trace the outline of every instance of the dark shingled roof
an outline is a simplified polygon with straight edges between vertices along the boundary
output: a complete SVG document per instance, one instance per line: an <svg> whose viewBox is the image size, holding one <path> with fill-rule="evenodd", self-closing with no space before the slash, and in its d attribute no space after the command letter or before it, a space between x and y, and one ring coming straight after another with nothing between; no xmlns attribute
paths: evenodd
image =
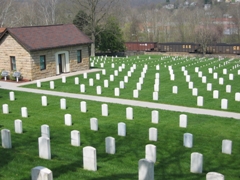
<svg viewBox="0 0 240 180"><path fill-rule="evenodd" d="M11 28L7 28L7 33L8 31L10 35L12 35L15 40L25 48L29 51L40 50L54 48L70 46L76 45L87 44L89 44L93 42L74 25L72 24L62 24L60 25L40 26L18 27Z"/></svg>

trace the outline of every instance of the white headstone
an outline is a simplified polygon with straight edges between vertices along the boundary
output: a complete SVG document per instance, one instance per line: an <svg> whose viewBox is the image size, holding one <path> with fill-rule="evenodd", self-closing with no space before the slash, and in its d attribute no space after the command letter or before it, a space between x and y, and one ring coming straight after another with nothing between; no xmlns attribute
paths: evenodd
<svg viewBox="0 0 240 180"><path fill-rule="evenodd" d="M128 83L128 76L124 76L124 82L127 83Z"/></svg>
<svg viewBox="0 0 240 180"><path fill-rule="evenodd" d="M186 77L186 82L190 82L191 76L190 75L186 75L185 79Z"/></svg>
<svg viewBox="0 0 240 180"><path fill-rule="evenodd" d="M95 79L91 78L89 80L89 86L93 86L94 84L94 80Z"/></svg>
<svg viewBox="0 0 240 180"><path fill-rule="evenodd" d="M187 115L183 114L182 113L179 117L179 127L186 128L187 126Z"/></svg>
<svg viewBox="0 0 240 180"><path fill-rule="evenodd" d="M22 117L26 117L27 119L28 115L27 107L22 107L21 109L21 113Z"/></svg>
<svg viewBox="0 0 240 180"><path fill-rule="evenodd" d="M214 72L216 73L213 73L213 79L218 79L218 73Z"/></svg>
<svg viewBox="0 0 240 180"><path fill-rule="evenodd" d="M114 81L114 75L111 74L110 77L110 81Z"/></svg>
<svg viewBox="0 0 240 180"><path fill-rule="evenodd" d="M207 82L207 78L208 77L204 76L202 78L202 83L206 83Z"/></svg>
<svg viewBox="0 0 240 180"><path fill-rule="evenodd" d="M197 88L193 88L192 91L192 95L194 96L198 96L198 89Z"/></svg>
<svg viewBox="0 0 240 180"><path fill-rule="evenodd" d="M124 89L124 81L120 81L119 84L120 89Z"/></svg>
<svg viewBox="0 0 240 180"><path fill-rule="evenodd" d="M213 73L213 69L212 68L208 68L208 73L211 74Z"/></svg>
<svg viewBox="0 0 240 180"><path fill-rule="evenodd" d="M97 160L96 149L90 146L87 146L83 148L83 168L87 170L93 171L97 171Z"/></svg>
<svg viewBox="0 0 240 180"><path fill-rule="evenodd" d="M197 99L197 106L203 106L204 100L203 96L198 96Z"/></svg>
<svg viewBox="0 0 240 180"><path fill-rule="evenodd" d="M62 76L62 83L66 83L66 76Z"/></svg>
<svg viewBox="0 0 240 180"><path fill-rule="evenodd" d="M151 122L157 124L158 124L159 120L159 112L157 110L153 110L151 113Z"/></svg>
<svg viewBox="0 0 240 180"><path fill-rule="evenodd" d="M79 78L77 77L75 77L74 80L75 85L78 85L79 83Z"/></svg>
<svg viewBox="0 0 240 180"><path fill-rule="evenodd" d="M100 74L98 72L96 75L96 80L100 80Z"/></svg>
<svg viewBox="0 0 240 180"><path fill-rule="evenodd" d="M232 152L232 142L233 141L229 140L226 139L222 141L222 153L229 154L233 153Z"/></svg>
<svg viewBox="0 0 240 180"><path fill-rule="evenodd" d="M118 76L118 70L114 70L114 76Z"/></svg>
<svg viewBox="0 0 240 180"><path fill-rule="evenodd" d="M104 88L108 88L109 86L109 81L108 80L104 80Z"/></svg>
<svg viewBox="0 0 240 180"><path fill-rule="evenodd" d="M227 69L223 69L223 74L227 75L225 74L227 74Z"/></svg>
<svg viewBox="0 0 240 180"><path fill-rule="evenodd" d="M153 92L153 100L158 100L158 92Z"/></svg>
<svg viewBox="0 0 240 180"><path fill-rule="evenodd" d="M159 73L155 73L155 79L159 79L160 78L160 74Z"/></svg>
<svg viewBox="0 0 240 180"><path fill-rule="evenodd" d="M122 122L118 123L118 136L126 136L126 124Z"/></svg>
<svg viewBox="0 0 240 180"><path fill-rule="evenodd" d="M22 121L18 119L14 121L15 133L20 134L24 133L23 132L22 123Z"/></svg>
<svg viewBox="0 0 240 180"><path fill-rule="evenodd" d="M41 137L43 137L50 138L50 129L48 125L45 124L41 126Z"/></svg>
<svg viewBox="0 0 240 180"><path fill-rule="evenodd" d="M2 147L6 149L11 149L12 147L11 137L11 133L10 130L6 129L2 129L1 132Z"/></svg>
<svg viewBox="0 0 240 180"><path fill-rule="evenodd" d="M202 71L199 71L198 73L198 77L202 78L200 77L204 76L202 75Z"/></svg>
<svg viewBox="0 0 240 180"><path fill-rule="evenodd" d="M224 84L224 80L221 76L219 79L219 84L222 85Z"/></svg>
<svg viewBox="0 0 240 180"><path fill-rule="evenodd" d="M133 108L131 107L127 107L126 110L126 119L133 120Z"/></svg>
<svg viewBox="0 0 240 180"><path fill-rule="evenodd" d="M195 72L198 73L199 71L199 67L195 67Z"/></svg>
<svg viewBox="0 0 240 180"><path fill-rule="evenodd" d="M234 80L234 74L229 74L229 80Z"/></svg>
<svg viewBox="0 0 240 180"><path fill-rule="evenodd" d="M138 90L136 89L134 90L133 91L133 98L138 98L139 94Z"/></svg>
<svg viewBox="0 0 240 180"><path fill-rule="evenodd" d="M184 133L183 140L183 145L188 148L192 148L193 146L193 135L190 133Z"/></svg>
<svg viewBox="0 0 240 180"><path fill-rule="evenodd" d="M80 104L80 111L86 113L87 111L87 103L85 101L81 101Z"/></svg>
<svg viewBox="0 0 240 180"><path fill-rule="evenodd" d="M71 145L74 146L80 146L80 132L77 130L72 130L71 133Z"/></svg>
<svg viewBox="0 0 240 180"><path fill-rule="evenodd" d="M219 97L219 91L218 90L214 90L213 93L213 99L218 99Z"/></svg>
<svg viewBox="0 0 240 180"><path fill-rule="evenodd" d="M114 88L114 95L116 96L120 96L120 89L118 88Z"/></svg>
<svg viewBox="0 0 240 180"><path fill-rule="evenodd" d="M235 101L240 101L240 92L236 92L235 95Z"/></svg>
<svg viewBox="0 0 240 180"><path fill-rule="evenodd" d="M38 80L36 82L38 88L42 87L41 86L41 82L42 81Z"/></svg>
<svg viewBox="0 0 240 180"><path fill-rule="evenodd" d="M81 93L85 93L85 84L81 84L80 87L80 91Z"/></svg>
<svg viewBox="0 0 240 180"><path fill-rule="evenodd" d="M145 159L146 159L155 163L156 161L156 154L157 156L156 150L156 146L151 144L147 144L145 147Z"/></svg>
<svg viewBox="0 0 240 180"><path fill-rule="evenodd" d="M228 100L226 99L222 99L221 102L221 109L228 109Z"/></svg>
<svg viewBox="0 0 240 180"><path fill-rule="evenodd" d="M138 163L138 180L154 180L154 164L153 162L146 159L140 159Z"/></svg>
<svg viewBox="0 0 240 180"><path fill-rule="evenodd" d="M191 159L190 172L195 173L202 173L203 165L203 155L197 152L195 152L191 154Z"/></svg>
<svg viewBox="0 0 240 180"><path fill-rule="evenodd" d="M8 104L3 104L2 106L2 110L3 114L9 114L9 108Z"/></svg>
<svg viewBox="0 0 240 180"><path fill-rule="evenodd" d="M191 89L193 89L194 88L194 84L191 80L188 84L188 88Z"/></svg>
<svg viewBox="0 0 240 180"><path fill-rule="evenodd" d="M60 101L60 109L66 109L66 99L65 98L61 98Z"/></svg>
<svg viewBox="0 0 240 180"><path fill-rule="evenodd" d="M10 101L14 101L15 99L15 95L13 91L9 92L9 95Z"/></svg>
<svg viewBox="0 0 240 180"><path fill-rule="evenodd" d="M50 89L54 89L54 81L50 81Z"/></svg>
<svg viewBox="0 0 240 180"><path fill-rule="evenodd" d="M43 96L41 97L42 105L43 106L47 106L47 96Z"/></svg>
<svg viewBox="0 0 240 180"><path fill-rule="evenodd" d="M226 85L226 91L227 93L231 93L231 85Z"/></svg>
<svg viewBox="0 0 240 180"><path fill-rule="evenodd" d="M87 77L87 73L84 73L83 76L84 79L87 79L88 75Z"/></svg>
<svg viewBox="0 0 240 180"><path fill-rule="evenodd" d="M206 174L206 180L224 180L224 175L221 174L216 172L210 172Z"/></svg>
<svg viewBox="0 0 240 180"><path fill-rule="evenodd" d="M72 118L71 114L66 114L65 113L64 118L65 125L70 126L72 126Z"/></svg>
<svg viewBox="0 0 240 180"><path fill-rule="evenodd" d="M98 131L98 119L96 118L90 118L90 129L94 131Z"/></svg>
<svg viewBox="0 0 240 180"><path fill-rule="evenodd" d="M102 104L102 116L108 116L108 105L106 104Z"/></svg>
<svg viewBox="0 0 240 180"><path fill-rule="evenodd" d="M106 69L103 69L102 71L102 75L106 75Z"/></svg>
<svg viewBox="0 0 240 180"><path fill-rule="evenodd" d="M102 94L102 90L101 86L98 86L97 85L96 90L97 95L101 95Z"/></svg>
<svg viewBox="0 0 240 180"><path fill-rule="evenodd" d="M51 159L51 152L50 143L50 139L45 137L39 137L38 139L39 153L39 157L45 159Z"/></svg>
<svg viewBox="0 0 240 180"><path fill-rule="evenodd" d="M149 128L149 141L157 141L158 136L158 132L157 128Z"/></svg>
<svg viewBox="0 0 240 180"><path fill-rule="evenodd" d="M207 83L207 91L212 91L212 83Z"/></svg>
<svg viewBox="0 0 240 180"><path fill-rule="evenodd" d="M115 138L111 137L106 137L105 140L105 145L106 153L111 154L115 154Z"/></svg>
<svg viewBox="0 0 240 180"><path fill-rule="evenodd" d="M173 86L172 89L172 93L174 94L178 94L178 87L177 86Z"/></svg>
<svg viewBox="0 0 240 180"><path fill-rule="evenodd" d="M32 170L31 168L31 180L53 180L53 175L51 170L47 168L41 166L36 166L38 167L34 167Z"/></svg>
<svg viewBox="0 0 240 180"><path fill-rule="evenodd" d="M136 85L136 89L139 90L143 89L142 88L142 84L138 82Z"/></svg>
<svg viewBox="0 0 240 180"><path fill-rule="evenodd" d="M175 75L173 74L170 75L170 80L173 81L175 80Z"/></svg>

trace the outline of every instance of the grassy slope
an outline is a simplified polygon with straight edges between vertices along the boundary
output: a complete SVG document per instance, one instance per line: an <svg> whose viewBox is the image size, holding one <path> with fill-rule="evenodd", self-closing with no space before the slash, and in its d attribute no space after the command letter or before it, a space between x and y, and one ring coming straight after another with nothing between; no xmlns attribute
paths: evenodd
<svg viewBox="0 0 240 180"><path fill-rule="evenodd" d="M240 87L236 82L240 82L240 77L237 73L237 69L228 72L234 74L234 80L232 81L228 79L228 75L223 75L223 69L225 68L229 69L237 63L239 63L239 60L235 60L224 66L219 67L219 64L223 64L227 59L222 61L212 60L203 61L191 60L188 57L188 61L184 60L173 61L168 58L161 61L159 56L152 56L150 61L147 56L141 56L140 59L133 57L126 59L122 59L122 58L115 60L115 69L111 68L111 58L106 60L105 67L107 74L103 76L101 72L97 72L101 75L101 80L96 80L96 73L92 73L88 75L88 79L83 79L83 75L79 75L80 84L85 84L86 88L86 94L96 95L96 86L102 86L102 96L114 97L114 88L119 86L119 82L124 80L124 76L126 76L131 66L135 63L137 64L137 68L130 78L128 83L125 84L125 89L120 89L120 98L133 99L133 90L136 89L136 84L138 81L145 63L148 64L148 70L144 80L144 84L142 85L142 89L139 93L139 98L136 100L148 101L192 107L197 107L197 97L192 95L192 90L188 89L188 85L182 72L180 67L185 66L191 76L191 79L194 83L194 87L199 89L198 95L204 97L204 106L201 108L216 109L221 110L221 99L228 98L228 107L227 111L239 112L239 102L235 102L235 93L240 91ZM62 84L61 80L55 80L56 91L59 91L75 93L80 93L80 85L74 85L74 77L67 77L67 84ZM207 76L207 83L213 83L213 90L219 90L219 99L213 99L213 91L206 91L207 84L203 83L195 71L195 67L200 67L200 69L203 73L203 76ZM153 101L152 94L154 90L154 85L155 73L160 72L160 84L159 101ZM119 76L115 77L114 82L109 82L109 88L104 88L103 85L105 79L109 79L110 74L114 74L114 70L115 70L124 63L126 64L126 68L121 72L119 72ZM219 77L224 77L224 85L219 85L218 80L213 79L213 75L208 73L208 67L217 67L214 72L217 72ZM172 65L175 76L175 81L171 81L168 69L168 65ZM50 90L49 86L49 82L43 82L41 89L45 89ZM232 85L232 93L226 93L226 85ZM172 94L172 86L178 86L178 94ZM89 78L94 78L94 86L89 86ZM94 66L99 67L103 61L95 62ZM159 63L161 67L160 71L157 71L155 67ZM25 86L25 87L36 88L35 84Z"/></svg>
<svg viewBox="0 0 240 180"><path fill-rule="evenodd" d="M47 167L53 171L54 179L59 180L79 179L92 180L109 180L116 179L123 180L138 179L138 160L145 157L145 144L153 144L157 146L157 161L155 165L155 179L204 180L207 172L212 171L219 172L225 175L226 179L236 180L239 179L240 149L240 142L239 129L240 121L232 119L220 118L205 116L188 114L188 125L187 129L179 128L179 112L160 111L160 120L159 124L151 124L151 109L134 107L134 120L126 120L125 113L126 106L113 104L109 104L109 117L101 117L101 103L87 101L88 113L81 113L79 110L79 100L71 99L67 98L67 110L60 110L60 97L47 96L49 104L46 108L41 106L41 95L19 92L15 92L16 101L9 101L8 91L0 89L0 104L9 104L10 114L4 114L0 113L0 128L11 129L13 149L4 149L0 146L0 179L9 180L24 180L29 179L31 168L41 165ZM51 140L52 160L43 160L38 157L38 146L37 139L40 135L40 126L43 124L49 124L51 133ZM94 146L97 150L97 158L98 172L93 172L83 170L82 159L82 148L86 146ZM191 152L199 152L203 154L204 160L203 174L193 174L189 172L190 156ZM105 146L104 139L108 136L116 137L116 154L111 155L105 154ZM79 130L81 135L81 147L72 147L70 144L70 130ZM226 155L221 153L221 141L224 139L229 139L233 141L233 151L232 155ZM189 149L182 146L183 135L186 131L194 135L194 147ZM155 126L158 130L158 142L152 142L148 141L148 129ZM125 122L127 126L127 137L122 137L117 136L117 123ZM14 119L21 119L23 122L24 134L14 134ZM89 120L92 116L99 119L99 131L95 132L90 130L90 124ZM72 113L73 125L69 127L64 125L64 114ZM23 106L28 107L29 118L21 118L19 109Z"/></svg>

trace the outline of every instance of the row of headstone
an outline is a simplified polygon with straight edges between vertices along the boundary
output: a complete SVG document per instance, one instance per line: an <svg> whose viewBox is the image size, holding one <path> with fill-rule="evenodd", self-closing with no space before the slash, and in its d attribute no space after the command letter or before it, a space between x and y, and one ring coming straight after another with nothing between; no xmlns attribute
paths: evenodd
<svg viewBox="0 0 240 180"><path fill-rule="evenodd" d="M2 106L2 110L3 114L9 114L9 108L8 104L3 104ZM27 107L22 107L21 110L21 116L27 118L28 116L28 114Z"/></svg>

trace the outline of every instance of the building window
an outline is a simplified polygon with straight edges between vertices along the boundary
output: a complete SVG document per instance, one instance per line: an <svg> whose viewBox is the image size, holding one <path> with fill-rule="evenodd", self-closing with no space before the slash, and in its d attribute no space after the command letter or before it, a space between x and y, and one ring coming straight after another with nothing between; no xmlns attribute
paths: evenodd
<svg viewBox="0 0 240 180"><path fill-rule="evenodd" d="M233 46L233 50L237 50L237 47L235 46Z"/></svg>
<svg viewBox="0 0 240 180"><path fill-rule="evenodd" d="M185 45L181 46L184 48L185 48Z"/></svg>
<svg viewBox="0 0 240 180"><path fill-rule="evenodd" d="M40 58L40 70L42 70L46 69L46 59L45 55L41 55Z"/></svg>
<svg viewBox="0 0 240 180"><path fill-rule="evenodd" d="M81 50L77 50L77 63L81 63L82 61L82 51Z"/></svg>
<svg viewBox="0 0 240 180"><path fill-rule="evenodd" d="M191 45L189 45L189 49L191 49Z"/></svg>
<svg viewBox="0 0 240 180"><path fill-rule="evenodd" d="M16 71L16 60L15 56L10 56L11 70Z"/></svg>

